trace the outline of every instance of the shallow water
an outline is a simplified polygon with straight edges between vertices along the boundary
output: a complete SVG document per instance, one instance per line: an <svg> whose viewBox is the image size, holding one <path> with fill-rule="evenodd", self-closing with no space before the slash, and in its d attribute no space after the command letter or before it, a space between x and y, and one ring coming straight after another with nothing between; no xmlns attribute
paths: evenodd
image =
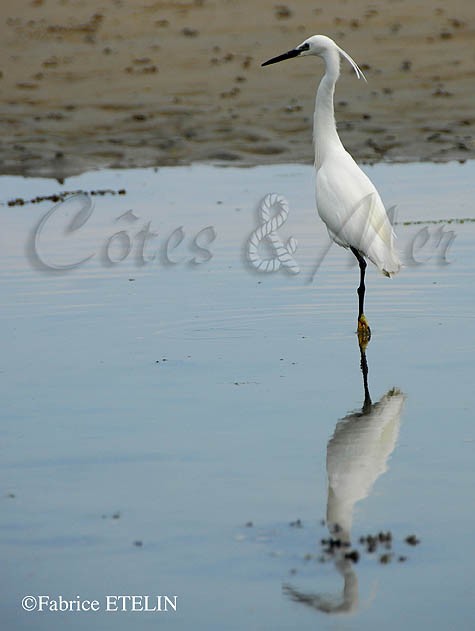
<svg viewBox="0 0 475 631"><path fill-rule="evenodd" d="M56 207L50 202L1 208L1 301L3 422L1 432L2 507L0 523L3 568L1 626L10 629L114 628L229 629L328 629L473 628L475 587L470 578L473 556L475 445L473 242L475 223L444 220L475 217L472 194L475 163L464 164L376 166L368 170L388 206L397 206L397 228L405 269L391 281L368 269L366 311L374 335L367 349L370 394L376 406L369 415L341 420L363 407L364 393L355 329L357 269L348 253L334 245L327 253L328 237L314 210L312 168L286 165L249 169L183 168L89 173L60 185L48 180L2 177L2 199L31 198L67 190L126 189L126 195L94 195L90 217L84 195ZM257 212L261 198L272 191L288 198L288 220L278 231L284 243L292 235L298 243L293 258L300 272L258 273L246 260L247 239L262 222ZM105 612L106 594L177 595L177 613ZM98 613L22 612L20 599L28 594L100 600ZM356 564L342 558L340 553L321 560L330 476L329 510L347 528L360 557ZM367 554L358 538L391 530L393 557L381 564L382 548ZM415 533L420 545L410 546L403 539Z"/></svg>

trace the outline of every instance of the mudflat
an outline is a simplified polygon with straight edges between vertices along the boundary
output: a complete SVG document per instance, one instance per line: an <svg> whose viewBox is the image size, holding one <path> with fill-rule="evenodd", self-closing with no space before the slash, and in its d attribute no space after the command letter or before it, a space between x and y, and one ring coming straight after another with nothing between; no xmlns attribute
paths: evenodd
<svg viewBox="0 0 475 631"><path fill-rule="evenodd" d="M294 60L261 69L261 62L289 49L316 32L333 37L363 69L369 82L358 81L345 61L335 95L336 116L342 140L355 157L362 162L395 161L463 161L474 156L475 68L474 64L475 6L472 0L456 0L448 4L422 0L337 1L320 5L301 0L286 4L266 1L184 1L3 0L0 6L0 102L1 122L0 173L64 178L92 168L176 165L199 161L247 166L281 162L311 162L313 154L311 132L315 88L323 72L323 62L312 58Z"/></svg>

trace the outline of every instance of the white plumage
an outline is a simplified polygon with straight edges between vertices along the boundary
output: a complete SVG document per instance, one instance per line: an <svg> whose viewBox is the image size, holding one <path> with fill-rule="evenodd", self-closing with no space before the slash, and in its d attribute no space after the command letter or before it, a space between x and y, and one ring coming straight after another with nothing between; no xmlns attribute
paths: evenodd
<svg viewBox="0 0 475 631"><path fill-rule="evenodd" d="M340 73L340 55L343 54L353 67L358 77L365 77L354 61L327 36L318 35L310 38L299 46L305 48L301 55L318 55L324 59L326 70L317 91L314 118L314 135L316 178L316 193L317 209L331 236L337 244L347 248L352 247L368 258L386 275L397 273L400 267L399 258L394 247L394 233L381 199L374 185L345 149L338 135L334 115L334 105L333 101L335 85Z"/></svg>
<svg viewBox="0 0 475 631"><path fill-rule="evenodd" d="M381 272L388 276L397 273L400 268L400 261L394 246L394 233L382 201L372 182L359 168L351 156L342 146L337 160L326 158L317 170L316 179L316 200L318 213L326 225L331 238L339 245L346 248L353 247L375 264Z"/></svg>
<svg viewBox="0 0 475 631"><path fill-rule="evenodd" d="M351 249L357 258L360 266L359 306L358 331L369 341L370 331L363 313L365 287L364 278L366 263L363 256L373 262L384 275L391 276L400 270L400 261L394 245L395 236L381 198L368 176L361 170L342 144L337 131L334 114L334 88L340 73L340 55L348 60L359 78L364 76L361 70L351 57L331 39L323 35L316 35L307 39L294 49L262 64L266 65L298 56L319 56L325 61L325 73L318 87L316 98L313 131L315 151L316 185L316 201L318 213L326 225L332 239L340 246Z"/></svg>

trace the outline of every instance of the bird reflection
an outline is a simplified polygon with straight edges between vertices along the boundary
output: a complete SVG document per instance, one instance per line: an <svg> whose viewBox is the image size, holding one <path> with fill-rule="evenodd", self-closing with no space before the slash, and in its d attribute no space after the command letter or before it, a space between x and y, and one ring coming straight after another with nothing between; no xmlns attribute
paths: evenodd
<svg viewBox="0 0 475 631"><path fill-rule="evenodd" d="M358 607L358 580L354 564L356 551L351 552L351 533L354 505L370 494L376 481L387 469L387 462L397 443L401 415L405 396L401 391L395 388L391 389L376 403L372 403L368 385L368 367L366 355L366 345L359 343L362 375L363 375L364 401L361 411L349 414L337 422L333 435L328 442L326 463L328 480L328 492L326 521L330 534L330 545L336 569L343 579L344 585L341 593L337 595L325 595L318 593L305 593L288 584L284 585L283 590L291 599L328 614L354 612Z"/></svg>

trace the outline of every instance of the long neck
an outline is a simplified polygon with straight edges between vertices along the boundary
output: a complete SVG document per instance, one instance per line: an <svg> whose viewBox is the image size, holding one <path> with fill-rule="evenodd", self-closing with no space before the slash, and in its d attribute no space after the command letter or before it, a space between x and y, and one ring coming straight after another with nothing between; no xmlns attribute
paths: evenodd
<svg viewBox="0 0 475 631"><path fill-rule="evenodd" d="M334 114L334 104L333 100L335 85L340 73L340 61L338 51L332 49L325 52L324 59L326 67L326 72L319 85L316 96L313 132L315 152L315 162L317 169L321 166L327 153L332 147L339 146L343 148L342 144L337 132Z"/></svg>

